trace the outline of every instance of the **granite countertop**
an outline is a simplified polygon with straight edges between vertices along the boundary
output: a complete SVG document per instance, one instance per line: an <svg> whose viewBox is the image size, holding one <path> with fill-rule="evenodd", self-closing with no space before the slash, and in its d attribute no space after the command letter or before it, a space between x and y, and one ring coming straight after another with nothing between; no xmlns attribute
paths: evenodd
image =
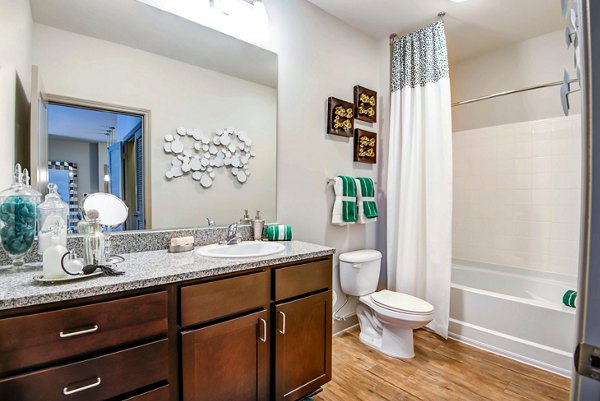
<svg viewBox="0 0 600 401"><path fill-rule="evenodd" d="M298 241L280 242L286 247L283 252L263 257L234 259L201 257L194 252L172 254L162 250L123 254L126 261L117 265L117 269L126 272L121 276L108 277L103 275L59 283L42 283L34 281L33 277L41 275L42 271L40 263L22 268L0 267L0 310L50 303L155 286L253 269L272 265L331 255L336 251L332 248Z"/></svg>

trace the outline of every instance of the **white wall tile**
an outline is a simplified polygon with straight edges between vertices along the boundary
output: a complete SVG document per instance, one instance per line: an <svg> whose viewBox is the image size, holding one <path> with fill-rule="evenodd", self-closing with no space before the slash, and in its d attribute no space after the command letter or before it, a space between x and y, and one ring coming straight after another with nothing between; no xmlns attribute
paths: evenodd
<svg viewBox="0 0 600 401"><path fill-rule="evenodd" d="M572 116L464 131L454 133L454 203L453 256L456 258L576 275L579 248L581 169L581 145L579 116Z"/></svg>

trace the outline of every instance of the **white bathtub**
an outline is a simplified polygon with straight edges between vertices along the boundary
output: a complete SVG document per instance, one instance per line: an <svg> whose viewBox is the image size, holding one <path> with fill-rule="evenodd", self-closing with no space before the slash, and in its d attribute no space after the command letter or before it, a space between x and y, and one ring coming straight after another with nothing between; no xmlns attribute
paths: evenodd
<svg viewBox="0 0 600 401"><path fill-rule="evenodd" d="M562 297L566 290L576 288L576 278L558 274L539 272L524 269L484 264L455 260L453 264L450 312L450 336L454 338L535 366L567 376L571 375L572 355L576 342L576 318L575 309L562 305Z"/></svg>

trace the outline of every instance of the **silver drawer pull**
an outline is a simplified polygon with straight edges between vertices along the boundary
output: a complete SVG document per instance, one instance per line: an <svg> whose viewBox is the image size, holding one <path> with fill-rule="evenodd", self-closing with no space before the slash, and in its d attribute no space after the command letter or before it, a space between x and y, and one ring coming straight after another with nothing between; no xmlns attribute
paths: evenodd
<svg viewBox="0 0 600 401"><path fill-rule="evenodd" d="M90 328L77 331L69 332L60 331L59 336L61 338L66 338L80 335L94 332L98 330L100 326L96 325L95 325Z"/></svg>
<svg viewBox="0 0 600 401"><path fill-rule="evenodd" d="M282 334L285 334L286 326L286 316L284 312L280 311L279 312L282 317L282 329L281 329L278 331Z"/></svg>
<svg viewBox="0 0 600 401"><path fill-rule="evenodd" d="M265 342L267 341L267 321L261 318L258 320L260 321L262 325L262 329L263 333L259 336L260 341Z"/></svg>
<svg viewBox="0 0 600 401"><path fill-rule="evenodd" d="M63 394L65 395L69 395L73 394L89 389L99 386L101 383L101 378L97 377L95 382L91 384L73 389L74 390L69 390L67 385L63 389Z"/></svg>

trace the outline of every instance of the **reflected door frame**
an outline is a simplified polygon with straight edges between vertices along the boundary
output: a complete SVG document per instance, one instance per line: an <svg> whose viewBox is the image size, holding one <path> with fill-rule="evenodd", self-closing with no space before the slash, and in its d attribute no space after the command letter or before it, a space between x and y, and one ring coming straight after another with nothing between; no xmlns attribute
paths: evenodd
<svg viewBox="0 0 600 401"><path fill-rule="evenodd" d="M143 167L144 175L143 179L144 189L144 216L145 220L144 229L152 229L152 217L151 198L149 189L151 184L151 150L150 148L151 140L149 140L151 133L150 125L151 111L147 109L118 105L102 102L65 96L47 93L46 98L47 102L52 103L58 103L71 106L94 109L125 114L132 114L142 117L142 126L143 134L148 139L143 141Z"/></svg>

